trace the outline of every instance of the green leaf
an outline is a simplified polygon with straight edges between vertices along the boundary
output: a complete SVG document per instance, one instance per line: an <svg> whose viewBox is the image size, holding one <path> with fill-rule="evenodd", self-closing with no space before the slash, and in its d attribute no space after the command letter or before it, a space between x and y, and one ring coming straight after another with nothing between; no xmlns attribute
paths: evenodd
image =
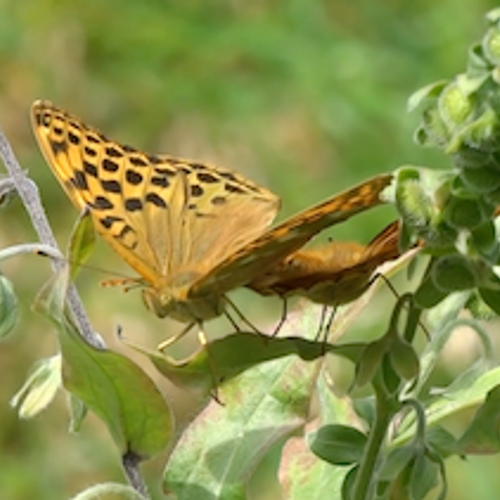
<svg viewBox="0 0 500 500"><path fill-rule="evenodd" d="M226 499L245 498L246 483L263 455L281 439L303 426L308 417L312 389L318 374L318 362L305 362L294 355L283 359L278 359L259 364L220 386L219 395L223 405L213 401L196 418L182 436L171 455L164 474L164 490L177 495L177 500L205 500L209 498Z"/></svg>
<svg viewBox="0 0 500 500"><path fill-rule="evenodd" d="M417 107L423 103L434 103L448 83L446 79L429 84L419 89L412 94L408 100L407 109L410 112L414 111Z"/></svg>
<svg viewBox="0 0 500 500"><path fill-rule="evenodd" d="M471 408L479 406L483 401L489 391L500 384L500 368L495 368L479 376L463 378L459 384L455 384L450 388L437 397L426 407L427 421L428 426L438 423L450 416ZM403 425L401 426L402 432L394 441L395 445L411 438L415 431L413 423L407 428Z"/></svg>
<svg viewBox="0 0 500 500"><path fill-rule="evenodd" d="M279 476L282 487L282 497L291 500L315 499L320 500L326 498L340 498L342 485L347 472L346 467L334 466L314 455L303 437L291 437L282 449L281 462Z"/></svg>
<svg viewBox="0 0 500 500"><path fill-rule="evenodd" d="M500 384L488 392L485 402L479 407L472 421L469 425L467 429L459 439L457 445L457 452L461 452L467 454L491 454L498 453L500 449L499 420L500 422Z"/></svg>
<svg viewBox="0 0 500 500"><path fill-rule="evenodd" d="M253 333L239 332L214 340L186 359L178 360L156 351L149 351L141 347L126 341L128 345L147 356L158 370L172 382L181 387L199 392L206 395L213 390L214 386L232 379L246 370L261 363L271 360L286 357L293 354L306 361L322 358L326 352L334 352L351 354L357 350L356 346L335 346L316 341L312 341L297 337L267 337Z"/></svg>
<svg viewBox="0 0 500 500"><path fill-rule="evenodd" d="M128 358L108 350L98 350L86 343L68 322L59 325L59 337L63 359L63 381L65 388L80 399L105 422L114 440L122 454L132 452L144 459L151 457L164 450L170 439L173 431L173 423L171 414L161 394L148 376Z"/></svg>
<svg viewBox="0 0 500 500"><path fill-rule="evenodd" d="M423 499L431 489L438 485L439 469L439 465L428 457L425 452L419 452L416 457L412 465L409 484L410 498L413 500L423 500Z"/></svg>
<svg viewBox="0 0 500 500"><path fill-rule="evenodd" d="M439 289L435 284L431 276L429 275L422 281L417 290L414 297L417 305L425 309L431 308L435 306L445 298L447 294L447 292Z"/></svg>
<svg viewBox="0 0 500 500"><path fill-rule="evenodd" d="M85 210L79 216L71 234L69 245L67 253L71 269L71 277L74 278L82 264L85 263L90 256L94 249L96 240L95 233L95 228L89 211Z"/></svg>
<svg viewBox="0 0 500 500"><path fill-rule="evenodd" d="M19 314L19 310L18 301L11 282L4 276L0 274L0 339L9 334L15 326L17 322Z"/></svg>
<svg viewBox="0 0 500 500"><path fill-rule="evenodd" d="M19 417L26 419L31 418L37 415L51 403L61 385L61 358L59 354L50 358L38 360L32 368L31 372L23 386L14 396L10 402L11 406L17 408Z"/></svg>
<svg viewBox="0 0 500 500"><path fill-rule="evenodd" d="M338 465L342 466L355 464L360 462L363 455L364 448L366 444L366 435L355 428L343 425L331 424L322 427L315 432L309 435L309 439L311 451L324 460L334 465Z"/></svg>
<svg viewBox="0 0 500 500"><path fill-rule="evenodd" d="M395 479L409 463L415 455L415 447L412 443L404 446L398 447L390 451L381 468L379 474L380 480L385 481L391 481Z"/></svg>
<svg viewBox="0 0 500 500"><path fill-rule="evenodd" d="M148 500L147 498L141 495L131 487L122 484L114 483L101 483L93 486L80 493L70 500Z"/></svg>

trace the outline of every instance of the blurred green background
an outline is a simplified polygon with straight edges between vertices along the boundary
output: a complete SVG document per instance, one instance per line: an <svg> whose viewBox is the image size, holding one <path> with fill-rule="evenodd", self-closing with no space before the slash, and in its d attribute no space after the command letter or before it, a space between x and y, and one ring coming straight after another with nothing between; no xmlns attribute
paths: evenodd
<svg viewBox="0 0 500 500"><path fill-rule="evenodd" d="M391 170L405 163L446 166L448 162L438 153L415 146L411 137L419 117L405 114L407 96L421 86L464 70L468 46L481 37L485 29L482 15L497 5L486 0L387 2L351 1L225 1L189 0L184 2L103 0L99 1L0 0L0 122L21 162L38 185L58 239L64 246L76 213L41 158L31 132L28 116L29 105L35 98L49 99L104 131L110 137L151 152L162 152L209 161L232 168L276 191L283 198L283 218L372 175ZM30 304L49 273L48 263L34 257L19 257L1 268L14 282L22 304L22 317L15 334L0 345L0 499L11 500L67 498L93 482L122 479L117 455L106 429L91 415L79 435L68 435L64 397L33 421L19 421L8 405L34 359L54 353L55 341L50 324L30 311ZM98 281L110 276L89 271L82 274L78 284L94 325L113 345L113 331L119 323L127 336L151 344L178 330L179 325L158 320L145 311L137 295L98 287ZM500 487L499 458L471 459L466 462L452 460L449 500L494 499ZM0 242L3 246L34 240L32 228L18 200L1 212ZM328 236L368 241L395 213L385 207L328 232ZM196 399L164 384L181 426L195 411ZM91 263L107 270L127 270L102 244ZM145 465L145 473L159 499L157 483L165 459L164 455ZM261 305L268 318L276 317L280 308L266 305ZM251 294L242 292L242 303L257 304Z"/></svg>

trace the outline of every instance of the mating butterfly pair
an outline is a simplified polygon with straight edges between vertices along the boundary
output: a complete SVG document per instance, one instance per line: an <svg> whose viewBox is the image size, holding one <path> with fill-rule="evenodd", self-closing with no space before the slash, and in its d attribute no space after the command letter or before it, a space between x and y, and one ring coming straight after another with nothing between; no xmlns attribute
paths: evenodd
<svg viewBox="0 0 500 500"><path fill-rule="evenodd" d="M380 193L391 183L392 175L381 175L333 197L269 229L278 211L280 202L275 194L232 171L211 165L162 155L150 155L108 139L101 133L46 101L36 101L32 107L32 121L36 137L46 159L70 198L80 210L88 208L97 232L139 274L146 303L159 317L170 316L186 323L200 323L224 313L226 292L244 285L262 294L288 295L298 293L318 302L334 305L350 301L365 290L374 269L381 263L398 256L398 224L391 225L366 247L334 243L321 250L301 250L304 244L320 231L380 203Z"/></svg>

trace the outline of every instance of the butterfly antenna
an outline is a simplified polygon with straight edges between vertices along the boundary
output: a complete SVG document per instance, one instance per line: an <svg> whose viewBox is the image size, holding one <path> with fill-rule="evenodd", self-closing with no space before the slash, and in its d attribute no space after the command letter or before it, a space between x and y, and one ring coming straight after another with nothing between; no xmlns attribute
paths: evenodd
<svg viewBox="0 0 500 500"><path fill-rule="evenodd" d="M118 283L118 282L122 283L125 281L137 281L136 279L129 276L123 273L115 271L110 271L106 269L100 267L87 264L81 263L77 261L71 260L61 254L57 251L51 252L44 250L40 249L36 249L33 254L43 257L51 259L51 260L65 263L69 263L79 267L83 269L94 271L98 273L112 275L116 276L116 279L107 280L103 282L104 286L108 286L107 283L109 282L110 286L114 286L114 282Z"/></svg>

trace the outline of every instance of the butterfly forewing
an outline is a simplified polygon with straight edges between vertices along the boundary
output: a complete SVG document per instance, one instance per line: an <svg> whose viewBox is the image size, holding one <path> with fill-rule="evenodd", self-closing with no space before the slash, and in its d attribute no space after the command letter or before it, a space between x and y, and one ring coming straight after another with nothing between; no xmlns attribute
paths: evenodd
<svg viewBox="0 0 500 500"><path fill-rule="evenodd" d="M90 208L97 232L148 282L158 290L176 275L184 275L184 281L195 280L263 233L273 220L279 208L279 197L232 171L209 165L164 155L149 155L108 139L97 130L84 124L77 118L55 107L50 102L36 101L32 108L32 119L36 137L47 161L70 197L78 208Z"/></svg>
<svg viewBox="0 0 500 500"><path fill-rule="evenodd" d="M392 175L387 174L376 177L319 204L289 219L275 228L270 230L235 253L195 283L190 292L190 297L198 297L215 292L220 294L237 287L246 285L255 277L301 247L316 234L327 227L343 221L356 214L381 203L380 194L392 182Z"/></svg>

